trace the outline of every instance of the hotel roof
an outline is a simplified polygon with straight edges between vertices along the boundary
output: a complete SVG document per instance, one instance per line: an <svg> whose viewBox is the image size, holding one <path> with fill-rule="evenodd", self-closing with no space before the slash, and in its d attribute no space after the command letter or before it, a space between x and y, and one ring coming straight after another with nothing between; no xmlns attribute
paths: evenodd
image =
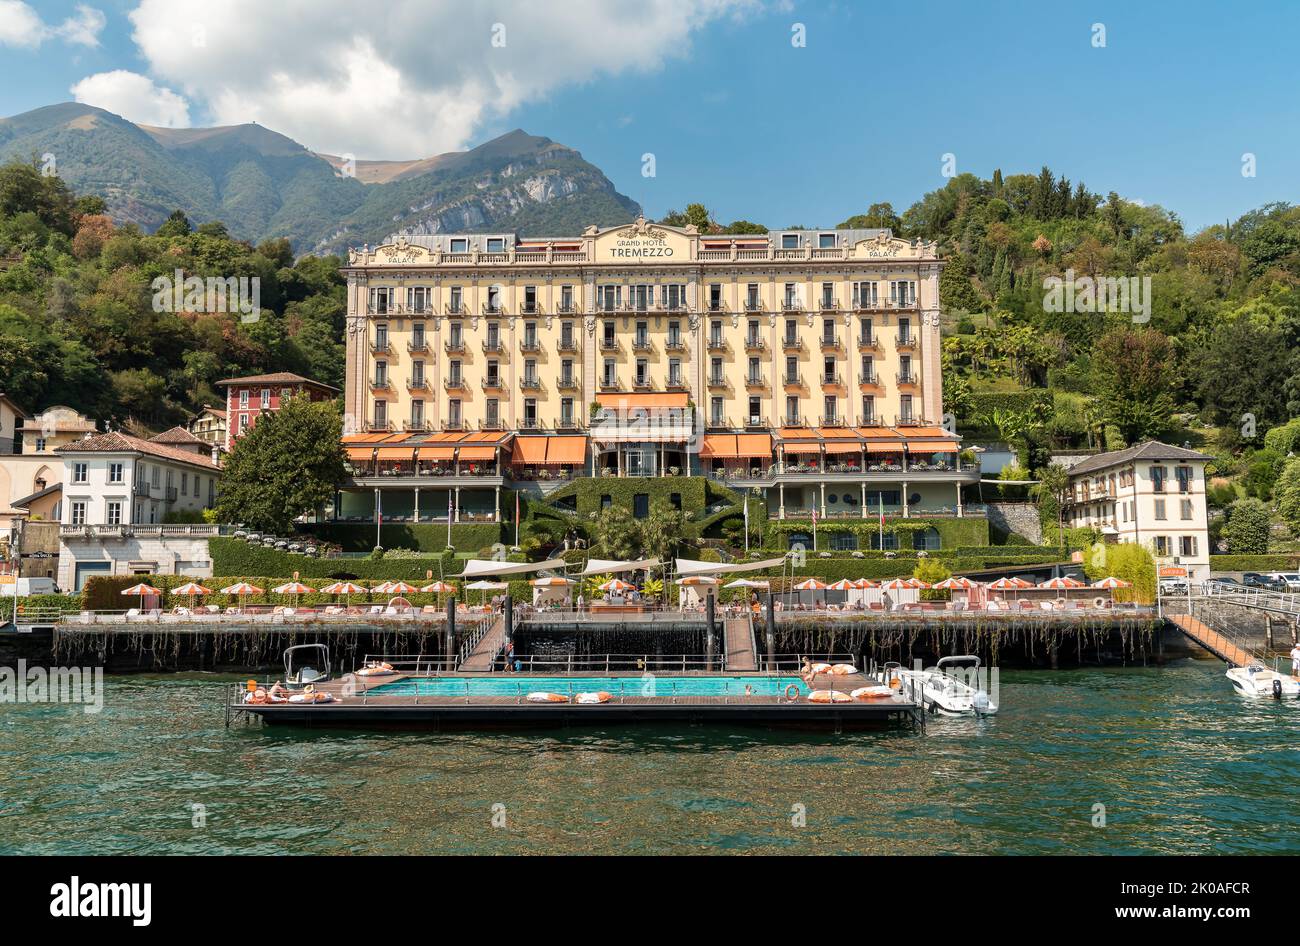
<svg viewBox="0 0 1300 946"><path fill-rule="evenodd" d="M176 426L153 437L149 438L149 442L156 444L173 445L180 445L184 444L193 445L197 444L206 446L205 442L181 426Z"/></svg>
<svg viewBox="0 0 1300 946"><path fill-rule="evenodd" d="M1158 441L1150 440L1121 450L1100 453L1083 460L1069 468L1070 475L1084 474L1132 462L1143 461L1173 460L1182 461L1211 461L1213 457L1190 449L1169 445Z"/></svg>

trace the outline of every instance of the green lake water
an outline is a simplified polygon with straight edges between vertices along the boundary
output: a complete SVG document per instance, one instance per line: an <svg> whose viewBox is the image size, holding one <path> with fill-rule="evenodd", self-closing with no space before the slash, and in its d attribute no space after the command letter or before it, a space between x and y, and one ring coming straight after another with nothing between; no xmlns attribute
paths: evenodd
<svg viewBox="0 0 1300 946"><path fill-rule="evenodd" d="M695 727L455 734L293 730L222 724L220 676L196 675L107 677L105 710L96 716L68 706L0 705L0 854L111 853L830 853L1300 853L1300 790L1297 779L1300 704L1250 703L1234 696L1218 662L1184 661L1166 667L1002 673L1000 715L992 720L936 719L924 735L905 732L829 735ZM1105 806L1106 826L1093 826L1097 804Z"/></svg>

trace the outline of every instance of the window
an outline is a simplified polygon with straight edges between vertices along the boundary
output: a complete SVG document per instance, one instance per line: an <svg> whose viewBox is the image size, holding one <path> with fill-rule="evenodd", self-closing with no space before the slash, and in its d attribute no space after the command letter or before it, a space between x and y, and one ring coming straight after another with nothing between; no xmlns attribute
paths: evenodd
<svg viewBox="0 0 1300 946"><path fill-rule="evenodd" d="M486 383L491 386L497 386L500 382L499 367L499 363L495 358L486 362Z"/></svg>
<svg viewBox="0 0 1300 946"><path fill-rule="evenodd" d="M485 424L490 427L496 427L499 423L499 401L495 398L488 398L485 404Z"/></svg>
<svg viewBox="0 0 1300 946"><path fill-rule="evenodd" d="M1193 504L1191 500L1185 499L1180 501L1180 515L1183 520L1191 520L1193 517Z"/></svg>
<svg viewBox="0 0 1300 946"><path fill-rule="evenodd" d="M425 362L422 360L417 360L412 362L412 383L415 388L423 387L425 383Z"/></svg>
<svg viewBox="0 0 1300 946"><path fill-rule="evenodd" d="M124 464L120 462L114 462L109 464L108 469L108 482L112 484L119 484L123 482L124 472Z"/></svg>
<svg viewBox="0 0 1300 946"><path fill-rule="evenodd" d="M638 284L629 287L629 303L634 310L644 312L653 305L654 290L652 285Z"/></svg>
<svg viewBox="0 0 1300 946"><path fill-rule="evenodd" d="M462 381L462 364L460 360L450 360L448 369L449 373L448 379L451 385L458 387Z"/></svg>
<svg viewBox="0 0 1300 946"><path fill-rule="evenodd" d="M605 321L602 325L602 342L605 347L612 347L616 344L615 337L615 323L612 321Z"/></svg>
<svg viewBox="0 0 1300 946"><path fill-rule="evenodd" d="M612 496L609 494L602 494L600 498L600 505L602 510L609 508L612 504Z"/></svg>
<svg viewBox="0 0 1300 946"><path fill-rule="evenodd" d="M900 344L909 344L915 341L910 330L910 319L901 317L898 321L898 338Z"/></svg>
<svg viewBox="0 0 1300 946"><path fill-rule="evenodd" d="M709 289L709 309L715 311L722 309L722 286L719 284L710 284Z"/></svg>
<svg viewBox="0 0 1300 946"><path fill-rule="evenodd" d="M410 311L417 314L429 312L431 299L431 287L425 286L407 287L407 304Z"/></svg>
<svg viewBox="0 0 1300 946"><path fill-rule="evenodd" d="M118 501L110 501L106 503L106 523L109 525L122 525L122 503Z"/></svg>
<svg viewBox="0 0 1300 946"><path fill-rule="evenodd" d="M680 322L673 320L668 323L667 340L667 344L671 347L678 347L681 343L681 339Z"/></svg>
<svg viewBox="0 0 1300 946"><path fill-rule="evenodd" d="M239 408L242 410L247 410L250 405L250 392L246 389L244 389L239 392Z"/></svg>
<svg viewBox="0 0 1300 946"><path fill-rule="evenodd" d="M795 345L798 341L798 335L797 320L788 318L785 322L785 342L790 345Z"/></svg>
<svg viewBox="0 0 1300 946"><path fill-rule="evenodd" d="M420 399L416 399L411 402L411 426L417 428L422 428L424 425L424 401Z"/></svg>
<svg viewBox="0 0 1300 946"><path fill-rule="evenodd" d="M853 291L854 307L859 308L874 308L878 303L878 288L876 282L854 282Z"/></svg>
<svg viewBox="0 0 1300 946"><path fill-rule="evenodd" d="M714 357L710 359L710 384L719 385L723 384L723 378L722 359L719 357Z"/></svg>
<svg viewBox="0 0 1300 946"><path fill-rule="evenodd" d="M500 344L500 327L498 322L487 322L486 331L486 340L487 344L490 349L496 349Z"/></svg>
<svg viewBox="0 0 1300 946"><path fill-rule="evenodd" d="M724 419L723 398L715 396L710 399L710 416L711 422L714 426L718 426L722 425Z"/></svg>
<svg viewBox="0 0 1300 946"><path fill-rule="evenodd" d="M758 383L761 381L760 360L756 357L750 357L748 360L748 371L747 378L750 383Z"/></svg>
<svg viewBox="0 0 1300 946"><path fill-rule="evenodd" d="M1191 485L1193 477L1193 472L1191 467L1185 466L1177 466L1175 470L1179 493L1187 493L1191 492Z"/></svg>
<svg viewBox="0 0 1300 946"><path fill-rule="evenodd" d="M900 395L900 422L906 423L910 423L914 421L913 408L913 396L909 394Z"/></svg>
<svg viewBox="0 0 1300 946"><path fill-rule="evenodd" d="M606 358L603 364L603 385L607 387L614 387L616 384L616 363L614 359Z"/></svg>
<svg viewBox="0 0 1300 946"><path fill-rule="evenodd" d="M1165 488L1166 470L1163 466L1152 466L1149 470L1150 477L1153 492L1163 492Z"/></svg>
<svg viewBox="0 0 1300 946"><path fill-rule="evenodd" d="M793 283L784 283L784 303L786 308L793 308L797 306L798 297L797 294L797 284Z"/></svg>
<svg viewBox="0 0 1300 946"><path fill-rule="evenodd" d="M761 398L752 395L748 400L748 422L750 426L755 426L761 423Z"/></svg>
<svg viewBox="0 0 1300 946"><path fill-rule="evenodd" d="M619 306L621 299L621 286L613 285L602 285L597 288L597 294L598 306L601 310L606 312L615 311Z"/></svg>
<svg viewBox="0 0 1300 946"><path fill-rule="evenodd" d="M450 253L464 253L468 252L468 240L465 238L454 238L450 240Z"/></svg>
<svg viewBox="0 0 1300 946"><path fill-rule="evenodd" d="M836 340L835 323L833 318L828 318L823 320L823 330L822 339L824 344L834 344Z"/></svg>
<svg viewBox="0 0 1300 946"><path fill-rule="evenodd" d="M877 531L869 533L871 550L897 550L899 546L897 533L887 532L882 535Z"/></svg>
<svg viewBox="0 0 1300 946"><path fill-rule="evenodd" d="M387 383L387 363L384 361L376 361L375 365L374 386L378 388L386 387Z"/></svg>
<svg viewBox="0 0 1300 946"><path fill-rule="evenodd" d="M786 401L786 410L785 414L786 424L790 426L797 426L800 424L799 411L799 398L796 396L787 396Z"/></svg>
<svg viewBox="0 0 1300 946"><path fill-rule="evenodd" d="M1179 543L1179 555L1186 557L1194 557L1198 554L1197 549L1197 536L1180 536Z"/></svg>
<svg viewBox="0 0 1300 946"><path fill-rule="evenodd" d="M821 284L822 296L822 305L825 309L834 307L834 283L826 282Z"/></svg>
<svg viewBox="0 0 1300 946"><path fill-rule="evenodd" d="M781 249L798 249L800 245L800 239L798 234L792 234L788 233L781 236Z"/></svg>
<svg viewBox="0 0 1300 946"><path fill-rule="evenodd" d="M710 323L710 334L709 343L711 347L721 347L723 344L723 330L721 322L715 320Z"/></svg>
<svg viewBox="0 0 1300 946"><path fill-rule="evenodd" d="M153 488L158 488L160 485L160 468L156 466L151 468L151 484Z"/></svg>
<svg viewBox="0 0 1300 946"><path fill-rule="evenodd" d="M83 462L73 463L73 483L84 483L88 482L88 465Z"/></svg>
<svg viewBox="0 0 1300 946"><path fill-rule="evenodd" d="M496 237L487 238L486 245L486 251L489 253L500 253L505 251L505 242L504 238Z"/></svg>
<svg viewBox="0 0 1300 946"><path fill-rule="evenodd" d="M452 286L450 289L449 311L454 314L459 313L463 313L464 309L463 296L463 287L459 286ZM452 240L453 246L457 241Z"/></svg>
<svg viewBox="0 0 1300 946"><path fill-rule="evenodd" d="M534 313L537 309L537 287L533 286L524 286L524 292L523 311L527 313Z"/></svg>
<svg viewBox="0 0 1300 946"><path fill-rule="evenodd" d="M635 376L636 385L643 387L649 385L648 372L648 361L644 358L640 358L636 359Z"/></svg>
<svg viewBox="0 0 1300 946"><path fill-rule="evenodd" d="M863 355L861 359L861 375L860 379L861 383L874 383L875 379L874 368L874 360L872 356L867 355Z"/></svg>
<svg viewBox="0 0 1300 946"><path fill-rule="evenodd" d="M462 425L461 402L459 399L452 399L448 401L448 426L454 428L458 428Z"/></svg>
<svg viewBox="0 0 1300 946"><path fill-rule="evenodd" d="M830 533L830 546L832 551L852 551L858 549L858 538L856 534L852 533Z"/></svg>
<svg viewBox="0 0 1300 946"><path fill-rule="evenodd" d="M824 414L823 421L827 424L831 424L837 420L837 397L833 396L826 396L824 399Z"/></svg>
<svg viewBox="0 0 1300 946"><path fill-rule="evenodd" d="M181 475L180 494L184 496L188 495L188 473L183 471Z"/></svg>
<svg viewBox="0 0 1300 946"><path fill-rule="evenodd" d="M561 363L561 384L566 387L570 386L573 382L573 363L572 359L563 359Z"/></svg>
<svg viewBox="0 0 1300 946"><path fill-rule="evenodd" d="M760 308L759 295L759 285L754 283L747 284L746 295L746 308L751 311L755 311Z"/></svg>
<svg viewBox="0 0 1300 946"><path fill-rule="evenodd" d="M71 525L84 525L86 521L86 503L83 501L75 501L70 504Z"/></svg>
<svg viewBox="0 0 1300 946"><path fill-rule="evenodd" d="M573 311L573 287L569 285L565 285L561 287L561 311L568 312Z"/></svg>
<svg viewBox="0 0 1300 946"><path fill-rule="evenodd" d="M526 398L524 404L524 412L523 425L525 429L532 429L537 427L537 402L535 398Z"/></svg>
<svg viewBox="0 0 1300 946"><path fill-rule="evenodd" d="M822 249L833 249L836 245L836 235L833 233L820 233L818 236L818 247Z"/></svg>
<svg viewBox="0 0 1300 946"><path fill-rule="evenodd" d="M861 347L872 347L874 343L873 322L871 318L865 318L860 320L860 326L859 343Z"/></svg>
<svg viewBox="0 0 1300 946"><path fill-rule="evenodd" d="M570 397L561 398L561 409L560 413L562 426L567 427L572 426L574 421L573 408L573 399Z"/></svg>
<svg viewBox="0 0 1300 946"><path fill-rule="evenodd" d="M682 495L679 493L671 493L669 499L671 505L676 509L680 511L682 508Z"/></svg>
<svg viewBox="0 0 1300 946"><path fill-rule="evenodd" d="M785 383L790 384L794 384L798 383L798 359L794 356L787 356L785 368Z"/></svg>
<svg viewBox="0 0 1300 946"><path fill-rule="evenodd" d="M634 494L633 501L633 513L635 518L640 519L644 519L648 517L649 513L649 495L645 493Z"/></svg>
<svg viewBox="0 0 1300 946"><path fill-rule="evenodd" d="M896 280L890 282L890 302L897 306L910 306L915 304L916 296L916 282L911 280Z"/></svg>
<svg viewBox="0 0 1300 946"><path fill-rule="evenodd" d="M370 309L370 314L386 315L390 309L392 289L388 287L378 287L370 289L369 295Z"/></svg>
<svg viewBox="0 0 1300 946"><path fill-rule="evenodd" d="M561 347L565 349L573 348L574 344L574 340L573 323L569 321L565 321L561 323Z"/></svg>
<svg viewBox="0 0 1300 946"><path fill-rule="evenodd" d="M271 404L271 392L269 388L263 388L260 392L260 407L265 410L270 408Z"/></svg>
<svg viewBox="0 0 1300 946"><path fill-rule="evenodd" d="M454 349L460 348L463 344L463 325L459 322L451 322L449 328L449 345Z"/></svg>
<svg viewBox="0 0 1300 946"><path fill-rule="evenodd" d="M46 439L42 437L38 437L35 442L36 444L36 452L45 452Z"/></svg>
<svg viewBox="0 0 1300 946"><path fill-rule="evenodd" d="M374 405L374 422L376 427L385 428L388 422L387 415L387 402L382 400L377 400Z"/></svg>
<svg viewBox="0 0 1300 946"><path fill-rule="evenodd" d="M859 421L866 426L874 425L875 421L875 407L873 395L863 395L862 400L862 415Z"/></svg>
<svg viewBox="0 0 1300 946"><path fill-rule="evenodd" d="M635 328L635 345L642 348L648 346L648 323L643 320L637 322Z"/></svg>
<svg viewBox="0 0 1300 946"><path fill-rule="evenodd" d="M911 356L903 355L899 359L899 383L909 383L914 381L911 370Z"/></svg>
<svg viewBox="0 0 1300 946"><path fill-rule="evenodd" d="M1159 557L1167 557L1170 553L1170 545L1169 536L1154 536L1154 547L1155 555Z"/></svg>

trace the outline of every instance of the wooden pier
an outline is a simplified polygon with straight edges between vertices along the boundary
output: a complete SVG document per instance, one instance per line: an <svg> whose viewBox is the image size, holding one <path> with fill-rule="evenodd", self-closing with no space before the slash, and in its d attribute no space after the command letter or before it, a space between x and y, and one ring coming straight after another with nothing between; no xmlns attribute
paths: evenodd
<svg viewBox="0 0 1300 946"><path fill-rule="evenodd" d="M1211 653L1235 667L1243 667L1257 661L1253 654L1197 618L1186 614L1169 614L1166 618L1186 635Z"/></svg>
<svg viewBox="0 0 1300 946"><path fill-rule="evenodd" d="M726 649L725 666L729 672L752 672L758 670L757 659L754 649L752 625L748 617L732 617L725 620L724 636Z"/></svg>

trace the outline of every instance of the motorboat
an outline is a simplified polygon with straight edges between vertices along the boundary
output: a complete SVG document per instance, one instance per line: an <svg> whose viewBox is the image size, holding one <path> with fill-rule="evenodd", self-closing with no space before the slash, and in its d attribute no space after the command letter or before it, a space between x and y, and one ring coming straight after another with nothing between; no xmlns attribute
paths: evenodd
<svg viewBox="0 0 1300 946"><path fill-rule="evenodd" d="M1293 677L1269 668L1261 663L1253 663L1243 667L1230 667L1225 674L1238 694L1251 698L1295 699L1300 696L1300 681Z"/></svg>
<svg viewBox="0 0 1300 946"><path fill-rule="evenodd" d="M285 676L285 686L289 689L294 690L330 680L331 668L328 646L321 644L305 644L288 647L284 652Z"/></svg>
<svg viewBox="0 0 1300 946"><path fill-rule="evenodd" d="M886 666L886 680L897 678L900 682L903 694L915 693L929 712L949 716L989 716L997 713L999 707L986 690L967 681L979 683L980 659L974 655L956 655L941 658L933 668L907 670L894 664Z"/></svg>

